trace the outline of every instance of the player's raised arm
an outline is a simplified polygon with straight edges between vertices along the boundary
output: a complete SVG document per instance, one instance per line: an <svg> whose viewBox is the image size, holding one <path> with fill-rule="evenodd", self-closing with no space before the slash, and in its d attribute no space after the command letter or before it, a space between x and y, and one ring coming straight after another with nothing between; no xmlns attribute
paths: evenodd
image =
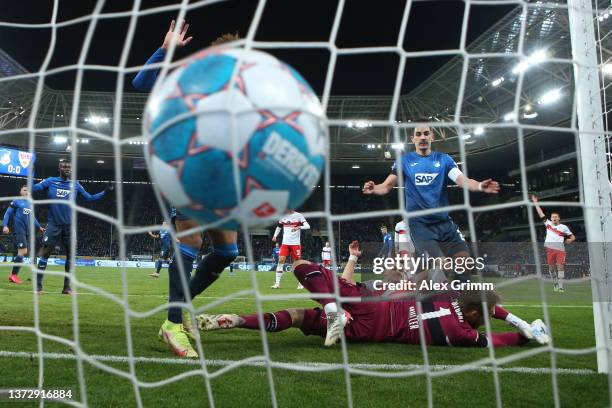
<svg viewBox="0 0 612 408"><path fill-rule="evenodd" d="M40 182L32 186L32 190L33 192L37 192L41 191L49 187L50 181L47 179L45 179Z"/></svg>
<svg viewBox="0 0 612 408"><path fill-rule="evenodd" d="M533 195L531 196L532 202L533 202L537 213L539 217L542 221L546 221L546 216L544 212L540 206L539 205L539 200L537 196Z"/></svg>
<svg viewBox="0 0 612 408"><path fill-rule="evenodd" d="M159 238L159 234L152 233L151 231L148 231L148 235L155 239Z"/></svg>
<svg viewBox="0 0 612 408"><path fill-rule="evenodd" d="M174 32L175 28L175 20L172 20L168 31L165 36L162 44L146 62L144 67L140 70L132 82L133 87L142 91L150 91L154 85L160 70L160 68L155 68L151 69L145 67L147 65L155 64L164 60L167 50L174 41L176 44L176 48L182 48L190 42L192 41L193 37L185 37L190 24L182 24L177 33Z"/></svg>
<svg viewBox="0 0 612 408"><path fill-rule="evenodd" d="M361 254L360 246L358 241L354 241L349 244L349 252L350 254L349 259L346 264L342 274L342 278L351 283L355 285L354 276L354 271L358 258Z"/></svg>
<svg viewBox="0 0 612 408"><path fill-rule="evenodd" d="M391 174L380 184L375 184L374 181L367 181L364 185L362 190L363 194L370 195L372 194L377 195L384 195L390 192L397 184L398 178L396 174Z"/></svg>

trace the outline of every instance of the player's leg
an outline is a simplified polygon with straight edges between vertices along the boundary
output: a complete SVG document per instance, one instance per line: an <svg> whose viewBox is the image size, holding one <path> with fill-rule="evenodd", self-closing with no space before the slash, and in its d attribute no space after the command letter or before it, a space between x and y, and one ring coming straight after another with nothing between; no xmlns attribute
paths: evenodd
<svg viewBox="0 0 612 408"><path fill-rule="evenodd" d="M15 234L15 239L14 243L17 248L17 253L13 260L14 265L12 269L11 274L9 277L9 281L16 284L21 284L21 280L18 275L24 257L27 256L28 250L28 235L24 233Z"/></svg>
<svg viewBox="0 0 612 408"><path fill-rule="evenodd" d="M275 277L275 284L270 288L276 289L280 288L280 283L284 270L284 266L286 258L289 254L289 249L287 245L281 245L278 261L276 268Z"/></svg>
<svg viewBox="0 0 612 408"><path fill-rule="evenodd" d="M565 275L564 268L566 251L557 251L556 256L556 263L557 279L558 291L563 293L565 290L564 285Z"/></svg>
<svg viewBox="0 0 612 408"><path fill-rule="evenodd" d="M340 339L345 327L351 318L350 314L338 305L333 297L330 296L334 293L334 285L333 281L335 278L340 290L341 286L339 280L331 271L311 262L303 260L300 260L293 263L292 268L297 279L310 293L325 294L331 295L326 297L313 299L322 305L327 318L327 330L325 342L325 346L332 346Z"/></svg>
<svg viewBox="0 0 612 408"><path fill-rule="evenodd" d="M301 259L301 254L302 256L301 249L301 245L295 245L291 246L291 255L292 259L294 262ZM300 283L299 282L296 289L300 290L304 289L304 286Z"/></svg>
<svg viewBox="0 0 612 408"><path fill-rule="evenodd" d="M234 260L238 256L237 235L237 231L223 230L210 230L208 234L211 240L212 246L212 251L203 258L199 263L189 285L190 292L192 299L201 293L219 278L221 274Z"/></svg>
<svg viewBox="0 0 612 408"><path fill-rule="evenodd" d="M207 331L222 329L240 328L254 330L259 330L260 327L258 313L243 315L230 314L210 315L203 314L195 317L200 330ZM283 331L292 327L301 327L306 309L291 308L271 313L263 313L263 321L265 330L269 332L274 332Z"/></svg>
<svg viewBox="0 0 612 408"><path fill-rule="evenodd" d="M174 255L173 259L168 268L169 282L169 302L183 302L185 299L179 263L182 265L185 276L185 281L189 282L193 266L193 262L202 244L202 238L200 233L195 233L179 238L178 251ZM197 358L197 353L190 344L188 334L183 325L182 307L168 307L167 319L163 324L159 332L160 339L167 343L175 354L181 357ZM177 232L183 231L199 226L196 222L185 217L177 213L174 224Z"/></svg>
<svg viewBox="0 0 612 408"><path fill-rule="evenodd" d="M39 251L38 256L39 258L37 268L40 270L35 273L35 283L37 294L43 294L43 285L44 271L46 271L48 259L51 253L52 248L54 248L56 243L60 237L61 231L60 227L49 222L43 236L43 244Z"/></svg>
<svg viewBox="0 0 612 408"><path fill-rule="evenodd" d="M71 270L70 270L74 253L74 249L71 244L70 237L70 225L64 225L61 229L61 237L65 251L66 257L66 261L64 267L66 275L65 274L63 288L61 294L72 295L73 291L71 288Z"/></svg>
<svg viewBox="0 0 612 408"><path fill-rule="evenodd" d="M555 263L552 263L548 264L549 273L553 281L553 291L557 292L559 289L558 279L557 266Z"/></svg>

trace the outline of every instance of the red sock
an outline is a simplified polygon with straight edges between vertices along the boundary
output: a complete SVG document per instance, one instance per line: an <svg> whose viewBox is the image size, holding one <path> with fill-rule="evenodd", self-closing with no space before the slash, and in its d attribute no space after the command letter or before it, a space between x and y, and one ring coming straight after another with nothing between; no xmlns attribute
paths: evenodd
<svg viewBox="0 0 612 408"><path fill-rule="evenodd" d="M292 326L292 320L290 314L287 310L284 310L273 313L265 313L263 316L266 331L274 332L286 330ZM249 315L241 316L246 322L240 327L247 329L259 329L259 323L258 314L257 313Z"/></svg>
<svg viewBox="0 0 612 408"><path fill-rule="evenodd" d="M509 313L507 310L502 307L498 305L496 305L494 311L493 317L497 319L505 320Z"/></svg>

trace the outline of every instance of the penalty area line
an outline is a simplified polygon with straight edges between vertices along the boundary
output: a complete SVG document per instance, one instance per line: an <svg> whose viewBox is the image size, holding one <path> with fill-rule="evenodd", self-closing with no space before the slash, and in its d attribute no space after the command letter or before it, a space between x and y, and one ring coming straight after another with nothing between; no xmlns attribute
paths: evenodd
<svg viewBox="0 0 612 408"><path fill-rule="evenodd" d="M130 358L125 356L105 355L90 355L89 357L101 362L118 363L125 363L129 362L176 365L200 366L199 360L171 358L139 357ZM387 364L353 363L348 366L355 369L368 370L401 371L423 369L424 365L414 364ZM291 369L297 367L321 368L326 370L335 369L344 369L344 365L324 362L282 362L272 361L271 366L275 368ZM496 371L504 373L539 374L550 374L554 371L549 367L498 367ZM430 370L437 371L442 371L450 369L463 368L467 371L491 372L495 369L490 366L467 365L429 365ZM39 357L39 353L27 352L0 351L0 358L16 358L33 359ZM555 372L559 374L582 375L593 375L598 373L594 370L584 369L556 368ZM56 360L77 360L77 355L66 353L42 353L43 359ZM240 360L206 359L207 366L216 366L223 367L240 363ZM266 367L265 361L251 361L244 361L244 366L253 367Z"/></svg>

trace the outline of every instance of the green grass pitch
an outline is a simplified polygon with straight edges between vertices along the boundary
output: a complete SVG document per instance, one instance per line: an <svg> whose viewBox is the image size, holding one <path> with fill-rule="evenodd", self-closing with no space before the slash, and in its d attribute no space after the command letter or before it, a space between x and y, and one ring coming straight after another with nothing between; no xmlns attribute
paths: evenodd
<svg viewBox="0 0 612 408"><path fill-rule="evenodd" d="M324 363L340 364L343 360L340 346L325 349L321 338L303 335L298 329L267 334L272 361L288 363L307 362L326 371L301 372L279 368L271 369L278 407L347 407L347 373L341 369L330 370ZM215 405L219 407L235 407L248 404L249 408L271 406L271 395L266 368L262 366L228 366L228 362L264 355L259 331L231 330L202 334L202 343L206 359L214 360L207 371L218 374L210 382ZM18 286L7 283L9 268L0 266L0 327L0 389L37 387L39 375L39 358L28 354L37 352L37 337L31 332L6 329L15 326L34 327L33 295L28 267L21 270L24 285ZM434 406L495 407L496 396L493 371L481 369L448 374L457 366L489 357L489 349L428 347L429 364L440 366L431 381ZM82 351L105 359L103 363L130 375L130 365L124 360L128 353L124 308L114 301L77 286L79 341ZM528 350L532 354L500 366L499 378L502 403L506 407L554 406L550 352L540 352L535 343L527 346L495 349L495 357L503 359ZM566 294L553 293L550 287L546 292L555 347L573 350L590 348L595 345L589 283L569 284ZM141 358L134 363L134 374L141 382L154 383L201 368L198 364L174 364L167 359L177 360L157 337L158 330L165 317L165 309L147 317L129 317L134 355ZM596 374L595 353L590 352L577 355L556 354L556 366L564 370L556 376L561 406L605 407L610 401L607 376ZM421 407L427 405L428 380L423 374L407 377L381 378L357 374L349 375L353 407ZM424 365L421 346L398 344L348 344L348 361L356 367L390 373L409 370L404 365ZM85 361L83 367L88 406L95 407L128 407L137 405L135 389L131 379L108 373ZM170 384L137 388L143 405L149 407L176 407L208 406L207 386L202 374L194 373ZM71 297L59 294L63 279L59 276L46 276L45 294L39 297L40 328L44 333L73 341L74 316ZM243 294L225 302L222 297L252 288L252 272L240 272L231 277L226 271L212 287L194 302L196 308L217 302L208 312L248 313L257 310L253 295ZM44 354L44 389L71 389L75 400L82 400L76 359L69 357L75 351L68 345L45 339L42 343ZM129 269L125 272L129 306L134 312L143 313L164 305L167 292L167 271L163 270L160 279L149 278L147 269ZM501 289L507 308L529 321L543 316L538 283L533 280ZM117 268L79 268L75 271L79 280L123 299L122 271ZM262 294L280 295L305 292L295 290L296 280L289 274L284 276L281 290L272 291L273 273L258 272L255 279ZM264 301L263 310L273 311L291 307L315 307L315 302L306 299ZM493 330L510 330L503 322L494 322ZM39 406L33 401L14 406ZM45 406L60 406L57 402L47 402Z"/></svg>

